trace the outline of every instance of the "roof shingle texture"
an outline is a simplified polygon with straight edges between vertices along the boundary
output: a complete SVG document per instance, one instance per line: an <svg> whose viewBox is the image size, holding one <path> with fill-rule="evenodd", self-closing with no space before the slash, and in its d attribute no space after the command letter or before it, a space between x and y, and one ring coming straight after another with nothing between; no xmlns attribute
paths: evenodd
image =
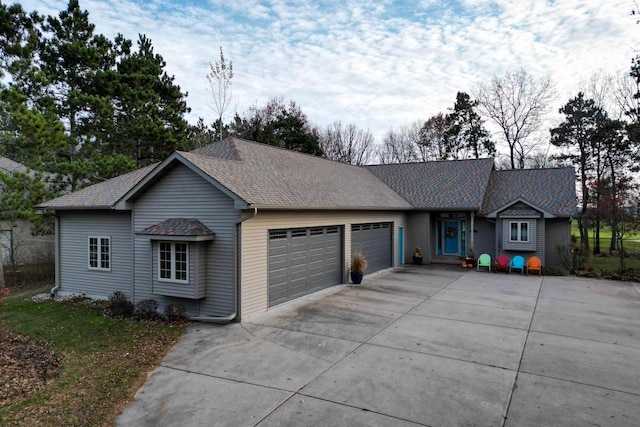
<svg viewBox="0 0 640 427"><path fill-rule="evenodd" d="M271 146L233 138L223 141L193 152L180 154L186 159L250 205L279 208L325 208L346 209L350 208L391 209L411 209L410 204L365 168L340 163Z"/></svg>
<svg viewBox="0 0 640 427"><path fill-rule="evenodd" d="M212 236L216 234L208 228L197 219L171 218L137 232L137 234L149 235L172 236Z"/></svg>
<svg viewBox="0 0 640 427"><path fill-rule="evenodd" d="M564 168L536 169L493 171L480 213L485 215L505 206L519 198L535 206L560 217L573 217L577 216L575 181L575 173L572 167Z"/></svg>
<svg viewBox="0 0 640 427"><path fill-rule="evenodd" d="M154 164L125 174L91 186L82 189L41 204L40 207L51 209L95 208L107 208L116 204L121 198L150 172L158 165Z"/></svg>
<svg viewBox="0 0 640 427"><path fill-rule="evenodd" d="M494 163L492 158L474 160L442 161L419 163L395 164L367 166L367 169L377 176L416 208L437 210L450 209L476 210L480 208L483 198Z"/></svg>

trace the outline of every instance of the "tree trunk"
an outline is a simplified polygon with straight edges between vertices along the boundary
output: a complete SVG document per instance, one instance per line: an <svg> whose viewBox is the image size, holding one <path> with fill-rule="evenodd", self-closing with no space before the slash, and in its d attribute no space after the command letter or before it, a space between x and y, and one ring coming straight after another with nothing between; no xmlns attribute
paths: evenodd
<svg viewBox="0 0 640 427"><path fill-rule="evenodd" d="M601 250L600 249L600 227L601 225L600 214L598 213L595 220L594 244L593 253L594 255L599 254L600 254Z"/></svg>

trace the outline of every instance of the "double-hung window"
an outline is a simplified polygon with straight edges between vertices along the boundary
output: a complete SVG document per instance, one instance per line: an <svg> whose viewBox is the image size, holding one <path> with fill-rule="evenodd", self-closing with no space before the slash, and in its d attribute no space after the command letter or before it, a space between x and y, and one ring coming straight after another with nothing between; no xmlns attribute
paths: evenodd
<svg viewBox="0 0 640 427"><path fill-rule="evenodd" d="M95 270L110 270L111 265L110 262L110 237L98 236L89 236L88 241L88 268Z"/></svg>
<svg viewBox="0 0 640 427"><path fill-rule="evenodd" d="M188 244L183 242L159 242L158 261L158 279L161 281L167 281L188 283Z"/></svg>
<svg viewBox="0 0 640 427"><path fill-rule="evenodd" d="M525 221L526 222L516 221L512 221L510 224L510 233L509 242L529 243L529 223Z"/></svg>

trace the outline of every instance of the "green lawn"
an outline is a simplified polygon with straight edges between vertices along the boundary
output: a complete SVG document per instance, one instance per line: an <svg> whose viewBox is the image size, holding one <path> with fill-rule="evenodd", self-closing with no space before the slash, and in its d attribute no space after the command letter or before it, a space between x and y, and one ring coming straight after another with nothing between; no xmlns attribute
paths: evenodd
<svg viewBox="0 0 640 427"><path fill-rule="evenodd" d="M590 256L586 263L586 268L596 272L619 273L620 266L620 262L617 251L613 255L609 255L609 248L611 241L611 230L607 226L600 229L600 242L601 254ZM640 273L640 232L625 238L624 243L625 252L630 256L625 258L625 268L628 270L634 270ZM577 225L577 221L572 221L572 235L579 237L580 234ZM591 228L589 231L589 241L591 250L593 250L594 242L594 232Z"/></svg>
<svg viewBox="0 0 640 427"><path fill-rule="evenodd" d="M103 316L101 309L86 303L45 301L36 303L26 300L25 296L48 291L48 287L39 291L9 296L4 302L0 302L1 326L7 330L19 332L47 346L61 356L63 364L61 374L45 388L21 401L0 409L0 425L35 426L100 426L113 424L118 413L133 396L144 380L146 373L158 365L161 359L180 337L185 328L184 324L155 323L111 319Z"/></svg>

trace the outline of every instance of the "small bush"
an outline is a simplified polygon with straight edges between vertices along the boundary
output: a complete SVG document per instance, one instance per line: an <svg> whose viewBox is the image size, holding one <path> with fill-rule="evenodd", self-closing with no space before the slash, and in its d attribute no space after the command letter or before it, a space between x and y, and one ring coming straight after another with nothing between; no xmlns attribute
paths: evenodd
<svg viewBox="0 0 640 427"><path fill-rule="evenodd" d="M116 291L109 297L107 305L105 310L107 315L110 317L119 318L129 318L133 316L135 308L133 303L127 300L125 294L120 291Z"/></svg>
<svg viewBox="0 0 640 427"><path fill-rule="evenodd" d="M161 317L158 312L158 304L155 300L151 299L145 299L140 301L135 304L135 308L134 317L138 320L157 320Z"/></svg>
<svg viewBox="0 0 640 427"><path fill-rule="evenodd" d="M556 245L556 249L563 267L573 274L585 269L585 265L590 256L590 253L577 246Z"/></svg>
<svg viewBox="0 0 640 427"><path fill-rule="evenodd" d="M165 318L169 321L175 321L184 319L186 316L186 312L185 307L181 304L176 304L170 303L165 306L164 310L164 314Z"/></svg>

